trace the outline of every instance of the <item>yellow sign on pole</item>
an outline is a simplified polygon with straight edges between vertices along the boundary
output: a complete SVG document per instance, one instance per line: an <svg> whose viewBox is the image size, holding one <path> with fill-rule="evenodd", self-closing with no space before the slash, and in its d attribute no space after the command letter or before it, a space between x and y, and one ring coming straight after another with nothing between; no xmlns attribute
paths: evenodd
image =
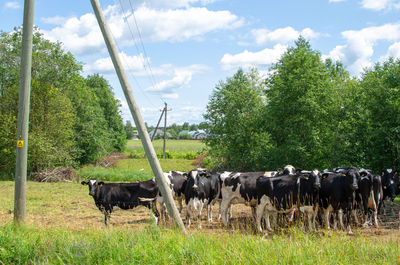
<svg viewBox="0 0 400 265"><path fill-rule="evenodd" d="M24 141L22 140L18 140L17 142L17 146L18 148L22 148L24 145Z"/></svg>

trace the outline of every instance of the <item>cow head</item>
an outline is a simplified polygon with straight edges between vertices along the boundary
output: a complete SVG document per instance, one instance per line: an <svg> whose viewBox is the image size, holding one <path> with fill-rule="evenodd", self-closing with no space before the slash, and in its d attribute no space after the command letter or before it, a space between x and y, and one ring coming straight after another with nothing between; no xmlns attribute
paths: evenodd
<svg viewBox="0 0 400 265"><path fill-rule="evenodd" d="M314 189L319 190L321 186L321 178L322 176L320 172L316 169L312 171L301 171L299 172L297 171L299 175L303 178L312 182Z"/></svg>
<svg viewBox="0 0 400 265"><path fill-rule="evenodd" d="M398 178L398 171L396 170L391 169L387 169L382 171L381 179L382 181L382 187L384 191L384 193L389 194L392 199L394 199L396 196L396 191L398 188L399 181Z"/></svg>
<svg viewBox="0 0 400 265"><path fill-rule="evenodd" d="M191 195L194 197L203 198L204 196L204 187L202 182L202 178L208 174L205 172L195 170L191 170L188 175L187 186L190 190Z"/></svg>
<svg viewBox="0 0 400 265"><path fill-rule="evenodd" d="M92 179L88 181L82 181L81 184L84 185L88 185L89 187L89 195L94 197L97 191L104 183L103 181L99 182L95 179Z"/></svg>
<svg viewBox="0 0 400 265"><path fill-rule="evenodd" d="M357 184L360 177L358 169L354 168L351 168L344 171L341 171L341 172L346 178L346 184L354 191L358 189L358 184Z"/></svg>

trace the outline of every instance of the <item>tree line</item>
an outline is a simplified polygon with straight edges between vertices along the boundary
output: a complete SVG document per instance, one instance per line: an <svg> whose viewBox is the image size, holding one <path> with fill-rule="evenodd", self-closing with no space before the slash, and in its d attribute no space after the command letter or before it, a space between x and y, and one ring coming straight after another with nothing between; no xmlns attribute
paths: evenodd
<svg viewBox="0 0 400 265"><path fill-rule="evenodd" d="M126 144L126 135L119 109L120 104L118 100L114 98L112 88L106 80L97 73L86 77L82 76L82 64L76 60L70 52L65 52L59 42L55 43L45 39L36 27L33 37L32 70L29 128L28 169L29 173L59 166L76 166L95 161L113 150L123 151ZM17 133L17 121L22 29L18 28L11 32L0 32L0 172L1 178L10 179L14 177Z"/></svg>
<svg viewBox="0 0 400 265"><path fill-rule="evenodd" d="M204 117L207 124L209 136L206 141L211 156L218 167L233 170L258 170L275 169L288 164L305 169L356 166L380 171L385 168L399 167L400 138L400 60L391 58L377 63L370 69L365 69L359 77L352 77L341 62L334 62L329 59L323 60L320 52L313 49L308 41L301 37L281 57L279 61L270 67L267 77L262 78L255 68L245 73L241 68L232 76L216 85L208 103Z"/></svg>

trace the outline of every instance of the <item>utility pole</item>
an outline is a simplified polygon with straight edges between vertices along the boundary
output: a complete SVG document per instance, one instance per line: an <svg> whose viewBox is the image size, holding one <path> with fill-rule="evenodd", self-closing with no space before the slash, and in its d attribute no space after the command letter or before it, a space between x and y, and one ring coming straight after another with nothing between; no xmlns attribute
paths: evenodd
<svg viewBox="0 0 400 265"><path fill-rule="evenodd" d="M111 58L118 76L122 88L139 133L144 148L157 182L158 186L163 197L169 213L177 226L181 229L184 234L186 234L186 230L173 199L171 191L168 186L166 180L152 144L138 107L132 93L132 91L124 70L120 61L118 53L110 31L103 14L98 0L90 0L93 8Z"/></svg>
<svg viewBox="0 0 400 265"><path fill-rule="evenodd" d="M159 125L164 113L165 109L165 108L163 109L157 124L151 139L152 142L158 129Z"/></svg>
<svg viewBox="0 0 400 265"><path fill-rule="evenodd" d="M166 133L167 117L167 104L165 101L165 106L164 111L165 115L164 119L165 117L164 124L164 136L163 151L163 157L165 160L166 156L165 158L166 146Z"/></svg>
<svg viewBox="0 0 400 265"><path fill-rule="evenodd" d="M25 223L26 207L26 187L27 165L28 136L29 124L30 91L31 79L32 51L33 27L34 5L34 0L25 0L24 5L23 31L22 42L22 52L20 76L18 112L17 139L15 184L14 205L14 223L19 224Z"/></svg>

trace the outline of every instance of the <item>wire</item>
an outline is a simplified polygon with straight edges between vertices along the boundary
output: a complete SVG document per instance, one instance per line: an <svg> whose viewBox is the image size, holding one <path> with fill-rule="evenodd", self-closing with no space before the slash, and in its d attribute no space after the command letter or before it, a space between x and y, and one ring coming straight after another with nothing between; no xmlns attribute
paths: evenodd
<svg viewBox="0 0 400 265"><path fill-rule="evenodd" d="M157 82L152 70L145 47L143 43L143 42L138 24L136 19L131 1L129 0L129 2L131 9L131 13L134 19L134 20L143 52L143 56L139 56L142 61L143 67L147 74L148 70L149 72L148 77L153 88L154 90L157 85ZM128 16L127 16L122 4L121 0L119 0L124 22L128 25L128 28L135 46L138 53L139 54L141 54L141 51L136 42L135 39L134 35L128 20ZM159 96L160 100L164 103L166 103L163 99Z"/></svg>

